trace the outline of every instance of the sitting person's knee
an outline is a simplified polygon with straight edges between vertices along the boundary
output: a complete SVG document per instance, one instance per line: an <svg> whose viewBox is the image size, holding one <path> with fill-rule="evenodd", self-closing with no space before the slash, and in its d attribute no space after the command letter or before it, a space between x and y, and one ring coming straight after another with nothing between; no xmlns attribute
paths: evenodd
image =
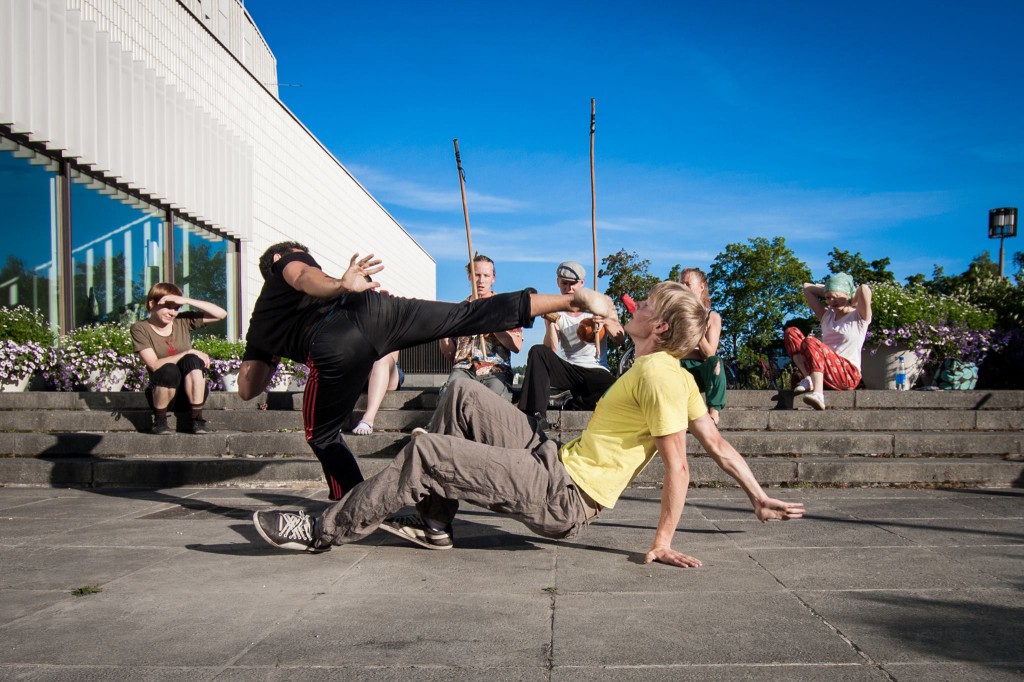
<svg viewBox="0 0 1024 682"><path fill-rule="evenodd" d="M166 364L150 374L150 384L155 387L165 389L176 390L181 382L182 374L177 365L173 364Z"/></svg>
<svg viewBox="0 0 1024 682"><path fill-rule="evenodd" d="M552 351L548 347L541 344L538 344L531 347L528 354L528 363L540 357L552 354Z"/></svg>
<svg viewBox="0 0 1024 682"><path fill-rule="evenodd" d="M190 354L185 356L178 362L181 372L186 375L197 370L201 371L205 369L206 365L200 357Z"/></svg>
<svg viewBox="0 0 1024 682"><path fill-rule="evenodd" d="M708 358L708 361L714 362L714 368L713 372L714 376L720 376L723 371L723 363L721 359L717 356L713 355Z"/></svg>

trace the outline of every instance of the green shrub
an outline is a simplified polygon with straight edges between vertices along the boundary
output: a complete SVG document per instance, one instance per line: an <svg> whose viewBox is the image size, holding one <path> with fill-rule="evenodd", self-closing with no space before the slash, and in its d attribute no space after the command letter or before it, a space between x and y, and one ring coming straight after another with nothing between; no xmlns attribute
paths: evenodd
<svg viewBox="0 0 1024 682"><path fill-rule="evenodd" d="M976 331L991 330L996 324L996 313L972 303L963 295L944 295L931 293L919 286L902 287L893 283L883 283L872 286L872 318L871 329L876 330L895 330L919 323L926 325L955 325Z"/></svg>
<svg viewBox="0 0 1024 682"><path fill-rule="evenodd" d="M55 334L47 321L38 311L34 311L24 306L20 305L13 308L0 308L0 339L13 341L20 344L32 342L48 348L54 346Z"/></svg>
<svg viewBox="0 0 1024 682"><path fill-rule="evenodd" d="M207 354L211 360L232 360L241 359L246 344L241 341L234 341L221 337L203 335L192 337L192 344L193 348Z"/></svg>
<svg viewBox="0 0 1024 682"><path fill-rule="evenodd" d="M76 343L80 345L82 351L87 354L96 354L106 350L111 350L121 355L134 355L134 350L130 335L129 326L121 323L110 323L79 327L71 331L65 338L66 342Z"/></svg>

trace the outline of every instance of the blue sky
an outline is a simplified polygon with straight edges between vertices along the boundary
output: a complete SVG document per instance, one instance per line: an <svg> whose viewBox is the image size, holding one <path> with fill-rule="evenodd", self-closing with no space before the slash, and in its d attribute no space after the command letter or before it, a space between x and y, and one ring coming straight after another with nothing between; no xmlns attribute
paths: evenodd
<svg viewBox="0 0 1024 682"><path fill-rule="evenodd" d="M246 0L247 8L276 56L283 101L437 261L438 298L452 300L467 296L465 231L451 139L459 138L475 248L496 260L499 291L531 286L554 290L554 266L570 258L591 266L589 143L590 98L597 98L596 154L598 250L601 257L625 247L652 261L652 272L664 277L675 263L707 269L726 244L779 235L820 277L834 245L871 259L888 256L899 279L940 265L955 274L985 249L997 257L998 241L986 239L988 209L1024 204L1024 62L1019 28L1024 20L1024 2L871 1L849 4L810 2L388 2L358 3ZM1007 261L1024 244L1007 240Z"/></svg>

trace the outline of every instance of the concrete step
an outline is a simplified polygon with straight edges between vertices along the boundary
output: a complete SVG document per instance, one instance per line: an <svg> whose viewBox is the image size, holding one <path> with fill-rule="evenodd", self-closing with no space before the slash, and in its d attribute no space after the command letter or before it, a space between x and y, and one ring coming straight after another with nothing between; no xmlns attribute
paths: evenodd
<svg viewBox="0 0 1024 682"><path fill-rule="evenodd" d="M200 435L173 433L160 436L134 432L32 432L0 433L0 456L28 457L45 456L79 456L84 455L126 458L174 456L178 457L277 456L309 455L302 430L271 432L241 432L223 431ZM743 456L841 456L860 455L894 457L937 455L960 457L979 455L1024 455L1024 434L1017 432L967 432L945 431L911 432L870 432L824 431L811 433L746 431L728 433L728 440ZM406 433L376 432L368 436L346 436L346 443L356 456L392 456L409 437ZM687 453L699 454L704 451L693 436L687 435ZM552 432L551 436L565 442L579 436L578 432Z"/></svg>
<svg viewBox="0 0 1024 682"><path fill-rule="evenodd" d="M731 443L747 458L759 479L771 484L867 484L956 483L966 485L1023 485L1024 479L1024 391L926 392L863 391L828 394L829 409L820 413L798 403L794 411L792 394L766 391L731 391L721 425ZM217 432L198 436L182 432L159 436L138 432L150 426L150 414L142 393L40 393L0 394L0 484L129 486L321 484L321 470L305 442L301 419L301 393L267 393L252 401L242 401L236 394L212 393L204 413ZM371 436L345 435L366 476L382 469L406 442L411 428L426 425L437 400L437 390L430 388L388 392ZM688 441L693 480L705 486L729 482L691 436ZM550 412L550 435L564 442L578 436L591 416L591 412ZM637 481L637 485L658 485L662 477L661 461L657 457ZM344 429L349 430L365 405L365 395ZM191 420L183 414L180 426L184 430Z"/></svg>
<svg viewBox="0 0 1024 682"><path fill-rule="evenodd" d="M859 390L847 392L826 392L827 412L849 409L950 410L1024 410L1024 391L911 391L907 392ZM21 393L0 393L0 410L70 409L84 410L147 409L144 394L133 392L103 393L25 392ZM207 410L245 410L264 405L270 410L302 410L302 393L272 392L263 394L251 401L244 401L235 393L212 392L207 403ZM726 411L734 409L788 410L794 406L792 392L758 391L729 391ZM437 388L411 388L387 393L383 402L383 409L435 409L437 398ZM801 411L811 411L809 407L797 401L796 408ZM365 394L358 405L358 409L365 407Z"/></svg>
<svg viewBox="0 0 1024 682"><path fill-rule="evenodd" d="M211 458L207 457L128 459L94 457L42 458L0 458L0 479L7 485L113 487L169 487L192 486L237 487L319 487L324 486L320 464L314 458L297 456L272 458L250 457ZM746 458L755 476L765 486L932 485L979 486L1024 486L1024 462L995 457L886 459L861 457L775 458ZM734 487L734 482L707 457L697 455L690 459L691 485ZM634 486L660 486L663 476L661 460L656 457L634 482ZM388 465L390 457L369 457L359 459L364 477L372 476Z"/></svg>
<svg viewBox="0 0 1024 682"><path fill-rule="evenodd" d="M124 410L149 410L145 395L139 392L38 392L30 391L19 393L0 393L0 411L67 410L101 411ZM242 400L237 393L211 392L205 406L206 410L215 411L219 410L238 411L254 410L277 411L281 410L302 412L302 393L286 392L268 392L248 401ZM402 389L397 391L389 391L382 402L382 409L419 409L432 410L436 407L437 389ZM357 409L365 409L366 397L364 393L357 404Z"/></svg>
<svg viewBox="0 0 1024 682"><path fill-rule="evenodd" d="M958 409L926 410L841 409L822 412L811 410L768 410L753 408L728 408L723 412L719 427L723 432L756 431L766 432L843 430L871 432L926 431L1024 431L1024 410L972 410ZM0 431L146 431L153 420L148 409L115 409L24 409L0 411ZM302 429L301 411L295 410L261 410L250 404L244 409L204 409L204 415L213 428L219 431L273 431ZM403 407L380 409L375 420L375 431L408 432L413 428L427 426L432 410ZM551 411L548 419L554 431L581 432L591 417L591 412L567 411L561 412ZM181 430L187 430L190 420L187 413L168 416L172 429L179 420ZM363 415L360 407L345 423L344 430L349 431ZM424 401L416 399L417 406Z"/></svg>

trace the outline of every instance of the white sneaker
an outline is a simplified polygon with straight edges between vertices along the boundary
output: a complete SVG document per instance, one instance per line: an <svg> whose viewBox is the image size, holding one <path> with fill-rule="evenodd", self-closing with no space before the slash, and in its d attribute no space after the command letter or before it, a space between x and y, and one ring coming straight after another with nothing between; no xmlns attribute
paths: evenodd
<svg viewBox="0 0 1024 682"><path fill-rule="evenodd" d="M797 385L793 390L794 393L799 394L808 392L813 391L813 383L810 377L804 377Z"/></svg>
<svg viewBox="0 0 1024 682"><path fill-rule="evenodd" d="M817 410L825 410L825 400L822 393L814 392L808 392L803 395L803 402L813 407Z"/></svg>

